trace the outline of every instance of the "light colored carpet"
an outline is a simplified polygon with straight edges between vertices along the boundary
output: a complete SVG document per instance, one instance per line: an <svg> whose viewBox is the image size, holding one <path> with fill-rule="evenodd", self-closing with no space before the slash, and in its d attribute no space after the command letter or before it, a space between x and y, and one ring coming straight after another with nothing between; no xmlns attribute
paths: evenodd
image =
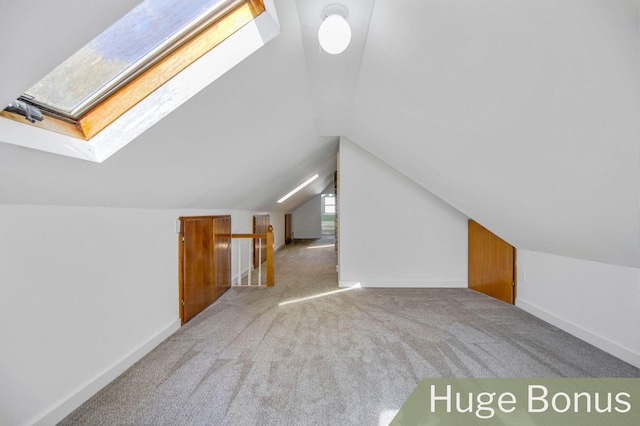
<svg viewBox="0 0 640 426"><path fill-rule="evenodd" d="M290 245L276 254L276 286L272 288L232 288L212 305L64 420L63 425L374 425L388 423L422 378L433 377L639 377L639 370L603 352L516 308L467 289L356 289L338 292L334 250L329 236L320 240Z"/></svg>

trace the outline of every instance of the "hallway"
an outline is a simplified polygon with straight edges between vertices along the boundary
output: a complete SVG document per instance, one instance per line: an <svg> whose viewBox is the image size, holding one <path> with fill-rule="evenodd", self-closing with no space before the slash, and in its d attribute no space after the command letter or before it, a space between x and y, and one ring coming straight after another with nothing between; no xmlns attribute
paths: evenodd
<svg viewBox="0 0 640 426"><path fill-rule="evenodd" d="M63 421L64 425L370 425L388 424L421 379L427 377L639 377L637 369L516 308L467 289L338 289L335 256L331 235L318 240L293 243L275 255L276 285L272 288L232 288L213 304Z"/></svg>

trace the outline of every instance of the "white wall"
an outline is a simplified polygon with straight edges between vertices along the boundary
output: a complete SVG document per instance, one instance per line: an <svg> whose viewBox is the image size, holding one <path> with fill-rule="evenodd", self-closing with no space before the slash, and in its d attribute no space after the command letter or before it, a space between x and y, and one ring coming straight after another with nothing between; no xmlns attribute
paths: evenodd
<svg viewBox="0 0 640 426"><path fill-rule="evenodd" d="M283 247L285 238L284 231L284 212L269 212L264 214L270 214L270 222L274 229L274 249L277 250Z"/></svg>
<svg viewBox="0 0 640 426"><path fill-rule="evenodd" d="M338 214L339 220L339 277L341 286L348 286L359 282L362 286L395 287L467 287L467 217L346 138L341 138L339 161Z"/></svg>
<svg viewBox="0 0 640 426"><path fill-rule="evenodd" d="M294 239L321 238L321 195L317 194L292 212L292 230Z"/></svg>
<svg viewBox="0 0 640 426"><path fill-rule="evenodd" d="M0 315L0 425L54 424L179 328L176 218L182 215L231 214L233 232L250 232L253 212L208 210L153 210L85 207L21 206L0 205L0 299L3 303ZM276 247L283 244L283 214L271 212Z"/></svg>
<svg viewBox="0 0 640 426"><path fill-rule="evenodd" d="M524 250L518 250L518 284L516 305L538 317L622 359L635 366L640 367L640 269L595 262Z"/></svg>

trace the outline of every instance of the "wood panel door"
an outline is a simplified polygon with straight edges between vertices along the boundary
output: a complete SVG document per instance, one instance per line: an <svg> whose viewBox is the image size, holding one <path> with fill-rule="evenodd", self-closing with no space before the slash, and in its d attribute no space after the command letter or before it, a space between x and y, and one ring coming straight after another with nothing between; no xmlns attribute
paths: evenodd
<svg viewBox="0 0 640 426"><path fill-rule="evenodd" d="M255 269L259 267L262 263L266 262L266 239L253 239L253 268ZM268 232L268 228L270 224L270 215L253 215L253 234L265 234ZM261 259L260 257L261 252Z"/></svg>
<svg viewBox="0 0 640 426"><path fill-rule="evenodd" d="M473 220L469 220L468 227L468 243L469 247L468 256L468 287L472 289L511 304L515 304L515 248Z"/></svg>
<svg viewBox="0 0 640 426"><path fill-rule="evenodd" d="M290 214L285 214L285 239L285 244L290 244L292 241L292 215Z"/></svg>
<svg viewBox="0 0 640 426"><path fill-rule="evenodd" d="M231 216L224 216L213 218L214 226L214 294L216 299L231 287Z"/></svg>
<svg viewBox="0 0 640 426"><path fill-rule="evenodd" d="M179 241L179 281L180 315L183 324L188 321L207 307L229 288L231 281L231 216L202 216L200 217L180 217L181 231Z"/></svg>
<svg viewBox="0 0 640 426"><path fill-rule="evenodd" d="M186 322L204 309L213 301L215 292L214 287L213 228L213 221L209 218L182 218L182 224L182 280L181 284L182 290L182 323Z"/></svg>

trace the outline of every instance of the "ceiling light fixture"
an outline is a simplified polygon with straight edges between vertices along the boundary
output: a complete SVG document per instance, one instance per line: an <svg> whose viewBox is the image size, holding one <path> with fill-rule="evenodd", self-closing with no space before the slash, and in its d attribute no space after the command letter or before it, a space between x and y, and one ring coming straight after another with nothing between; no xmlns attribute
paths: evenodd
<svg viewBox="0 0 640 426"><path fill-rule="evenodd" d="M323 50L330 54L340 54L349 46L351 39L351 30L349 24L346 20L348 14L348 10L345 6L338 4L332 4L325 7L322 12L323 21L320 26L318 32L318 40Z"/></svg>
<svg viewBox="0 0 640 426"><path fill-rule="evenodd" d="M316 174L310 178L283 197L276 202L278 203L282 203L290 197L318 178L319 176L320 175Z"/></svg>

